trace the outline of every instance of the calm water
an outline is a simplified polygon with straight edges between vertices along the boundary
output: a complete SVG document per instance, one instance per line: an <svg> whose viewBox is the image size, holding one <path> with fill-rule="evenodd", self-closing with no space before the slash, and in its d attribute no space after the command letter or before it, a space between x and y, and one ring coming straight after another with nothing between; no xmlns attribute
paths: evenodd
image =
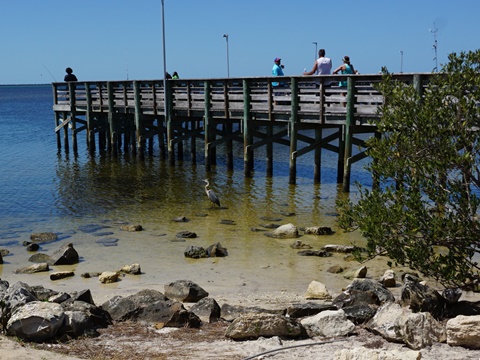
<svg viewBox="0 0 480 360"><path fill-rule="evenodd" d="M300 239L318 249L326 243L349 243L359 238L338 231L335 222L335 200L341 196L336 183L336 155L325 150L322 154L322 185L313 184L313 154L305 155L298 160L297 185L288 185L288 147L274 147L274 178L265 177L265 155L257 151L253 178L244 179L241 144L235 148L235 171L226 171L222 148L217 151L218 163L212 172L207 174L200 156L194 167L188 159L172 168L156 155L142 162L125 154L115 160L98 154L91 158L85 150L85 132L79 133L79 157L57 152L52 105L52 90L50 85L37 86L0 86L0 248L7 248L11 253L0 267L0 277L13 283L19 280L52 288L69 289L90 288L94 294L111 295L118 290L135 292L137 288L150 287L162 291L165 283L179 279L191 278L213 294L234 291L285 290L304 291L312 280L327 281L324 269L336 260L300 257L289 247L291 240L274 240L250 229L271 223L284 224L290 222L298 226L331 226L338 232L332 237L304 236ZM59 241L41 246L41 251L50 253L66 242L72 242L83 260L73 267L57 267L51 271L75 269L75 278L51 282L47 273L26 276L13 273L17 268L29 265L29 254L21 244L33 232L53 231L59 234ZM144 274L136 277L131 276L114 285L100 285L96 279L82 279L80 273L91 271L112 271L130 263L140 263ZM218 241L229 250L229 256L222 259L189 260L183 257L183 251L190 244L206 247ZM209 179L222 204L222 209L213 209L204 192L204 178ZM363 170L363 164L354 164L352 183L358 181L369 186L371 177ZM146 230L138 233L123 232L119 228L122 223L141 224ZM183 230L197 232L198 238L182 242L174 235ZM101 245L105 237L118 240L115 247ZM184 216L190 220L184 223L172 222L173 217ZM222 220L233 220L233 225L221 224ZM351 196L357 195L353 184ZM202 157L203 147L197 153Z"/></svg>

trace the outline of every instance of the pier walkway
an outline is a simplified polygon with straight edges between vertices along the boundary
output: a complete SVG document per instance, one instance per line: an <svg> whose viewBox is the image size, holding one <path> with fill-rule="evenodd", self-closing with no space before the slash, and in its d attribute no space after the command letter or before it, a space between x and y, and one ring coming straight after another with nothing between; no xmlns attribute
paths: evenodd
<svg viewBox="0 0 480 360"><path fill-rule="evenodd" d="M206 171L216 164L217 148L225 148L228 170L233 170L233 147L235 142L243 144L244 175L250 176L253 169L255 148L266 146L266 172L270 177L273 173L273 143L289 147L290 183L296 183L296 158L309 152L314 151L314 182L320 182L321 159L322 149L338 153L337 182L343 184L343 191L349 191L351 165L367 156L363 150L352 156L352 145L365 149L364 142L356 135L363 134L377 135L375 124L379 117L378 109L385 99L375 88L375 84L381 81L382 75L356 75L227 78L219 79L189 79L167 80L165 90L163 80L62 82L53 83L55 130L58 148L62 148L62 132L64 149L68 152L70 139L74 153L78 152L77 134L85 130L87 147L92 153L97 149L110 152L115 157L121 151L128 151L141 158L152 154L156 138L160 155L174 165L175 159L184 160L184 144L188 144L192 162L196 162L196 140L203 141ZM394 79L413 85L421 92L431 75L431 73L395 74ZM337 87L338 81L347 79L347 88ZM281 82L279 87L272 86L273 82Z"/></svg>

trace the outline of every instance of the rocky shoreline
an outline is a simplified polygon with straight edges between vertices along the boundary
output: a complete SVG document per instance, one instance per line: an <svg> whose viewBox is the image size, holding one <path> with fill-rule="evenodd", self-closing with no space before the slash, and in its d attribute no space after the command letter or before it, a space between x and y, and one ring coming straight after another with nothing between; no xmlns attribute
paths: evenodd
<svg viewBox="0 0 480 360"><path fill-rule="evenodd" d="M415 274L404 273L400 280L393 270L388 270L377 280L366 278L367 268L363 266L342 276L353 280L345 289L327 289L326 285L316 281L311 282L302 298L272 298L268 307L260 301L243 304L242 298L222 302L210 297L207 290L190 280L179 280L166 284L163 292L147 288L129 296L114 296L100 305L95 304L90 290L81 290L67 293L19 282L10 285L6 280L0 280L0 322L2 332L8 336L41 348L63 350L75 348L75 344L91 342L110 336L116 337L116 349L122 349L124 339L116 333L116 329L135 328L132 337L143 334L137 343L138 349L157 342L182 344L183 348L194 346L188 343L188 338L195 343L198 349L190 348L191 358L211 358L212 351L218 359L241 359L268 351L308 346L318 343L324 348L330 347L329 359L414 359L427 358L432 350L441 348L442 354L435 353L435 359L452 358L450 352L463 355L460 359L480 359L480 300L467 301L459 289L450 289L440 292L430 287ZM72 243L63 245L51 255L36 254L30 259L36 264L16 270L25 274L49 270L49 266L77 263L80 258ZM299 255L329 257L331 252L349 253L354 249L348 246L328 245L315 252L299 240L289 246L300 251ZM140 264L131 264L114 271L81 274L85 277L97 277L101 283L114 283L122 273L141 275ZM206 249L188 246L183 256L195 258L229 255L227 251L218 243ZM271 231L267 236L290 239L298 237L298 230L291 223ZM189 358L182 349L167 346L156 353L169 358ZM34 242L51 241L53 234L32 234ZM55 272L50 275L51 281L71 276L68 272ZM127 351L115 351L102 358L127 359L121 354ZM316 234L327 234L329 229L318 227L303 230ZM316 358L314 349L302 349L303 358ZM79 352L73 352L80 358L102 359L94 353L87 356ZM215 351L202 348L204 341L215 344ZM222 348L230 353L222 357ZM333 274L343 269L329 269ZM140 231L136 226L131 231ZM347 341L349 346L340 345ZM248 350L242 343L249 344ZM199 349L206 353L198 354ZM178 335L172 337L172 331Z"/></svg>
<svg viewBox="0 0 480 360"><path fill-rule="evenodd" d="M471 352L478 358L480 346L480 302L460 300L461 291L441 293L425 285L416 277L407 274L398 299L378 281L370 279L354 279L348 287L334 298L322 283L312 282L307 290L303 301L292 302L284 306L265 307L232 305L227 303L220 305L200 286L188 280L181 280L165 285L164 293L147 289L126 297L116 296L99 306L95 305L89 290L85 290L70 294L57 292L40 286L32 286L19 282L10 286L7 281L0 281L1 322L3 331L8 335L29 343L59 344L94 339L105 329L127 323L137 323L159 334L169 329L201 332L214 324L223 324L221 337L217 341L230 342L236 344L243 342L273 341L279 349L285 344L308 344L313 341L338 342L369 332L372 336L379 336L384 342L404 345L400 350L388 351L384 345L379 349L369 349L371 356L365 357L365 348L339 349L332 354L332 359L376 359L381 353L389 359L420 359L424 350L443 344L457 351Z"/></svg>

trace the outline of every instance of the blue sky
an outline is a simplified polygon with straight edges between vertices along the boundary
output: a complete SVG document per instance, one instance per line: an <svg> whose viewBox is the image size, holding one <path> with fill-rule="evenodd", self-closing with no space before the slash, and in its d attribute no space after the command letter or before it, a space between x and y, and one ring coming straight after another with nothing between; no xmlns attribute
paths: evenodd
<svg viewBox="0 0 480 360"><path fill-rule="evenodd" d="M450 0L362 0L323 1L315 0L164 0L166 40L167 72L178 71L181 78L218 78L227 76L226 40L222 34L229 34L229 64L231 77L270 76L274 57L282 57L286 75L297 75L313 66L316 41L318 49L325 48L335 67L340 66L343 55L349 55L354 66L362 73L377 73L383 65L394 72L430 72L435 67L434 34L430 31L436 24L437 32L438 65L445 64L449 53L480 49L480 0L464 0L457 2ZM69 65L80 80L89 80L161 79L163 73L161 0L0 0L0 84L49 83L53 81L63 81L64 69Z"/></svg>

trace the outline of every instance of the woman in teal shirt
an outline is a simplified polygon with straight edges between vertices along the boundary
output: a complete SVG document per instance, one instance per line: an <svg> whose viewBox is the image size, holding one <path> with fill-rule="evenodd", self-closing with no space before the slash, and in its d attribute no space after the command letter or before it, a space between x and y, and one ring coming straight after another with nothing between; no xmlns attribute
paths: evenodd
<svg viewBox="0 0 480 360"><path fill-rule="evenodd" d="M341 71L341 74L355 74L356 72L353 66L350 62L349 56L344 56L342 60L344 64L343 64L336 69L332 74L336 74ZM345 87L347 86L347 82L346 80L344 81L340 81L339 84L340 87Z"/></svg>

